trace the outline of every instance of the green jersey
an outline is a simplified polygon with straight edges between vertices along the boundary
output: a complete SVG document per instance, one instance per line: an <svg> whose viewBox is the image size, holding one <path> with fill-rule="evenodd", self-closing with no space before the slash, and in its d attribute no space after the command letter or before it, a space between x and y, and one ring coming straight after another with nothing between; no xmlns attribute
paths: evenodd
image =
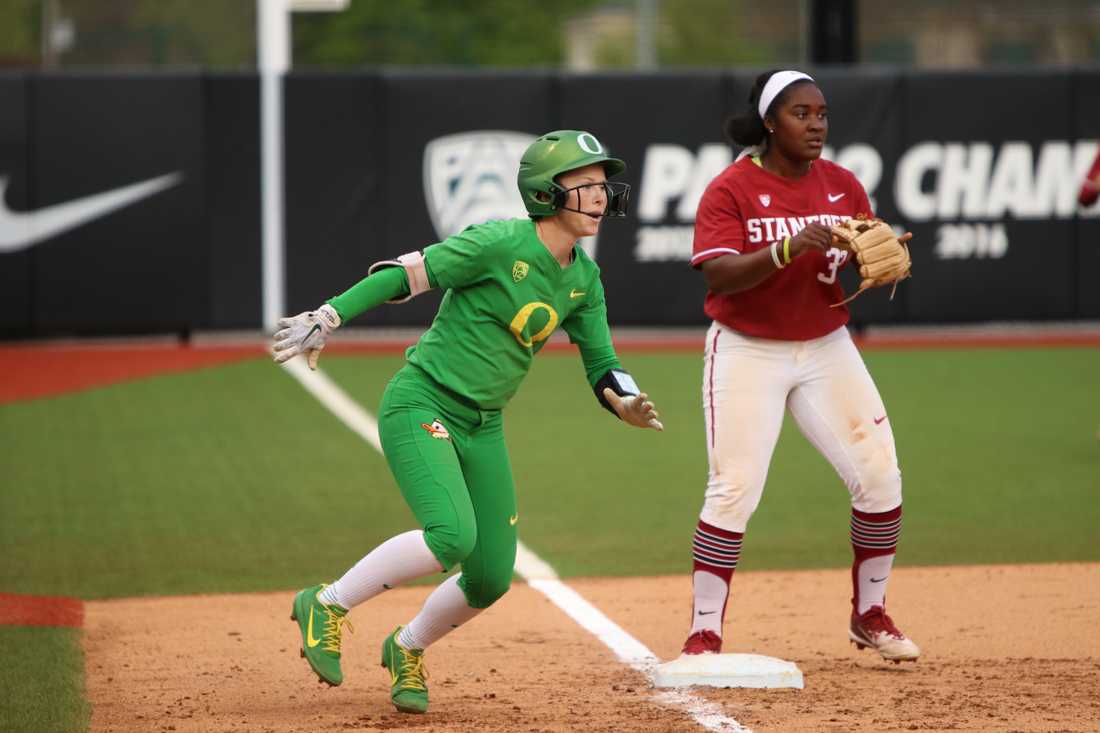
<svg viewBox="0 0 1100 733"><path fill-rule="evenodd" d="M530 367L534 357L560 325L579 348L590 384L594 385L608 369L620 367L611 341L599 268L579 247L574 246L572 262L563 268L536 234L534 222L523 218L475 225L423 251L430 285L447 290L432 325L406 353L407 359L448 389L475 402L482 409L500 409L514 395Z"/></svg>

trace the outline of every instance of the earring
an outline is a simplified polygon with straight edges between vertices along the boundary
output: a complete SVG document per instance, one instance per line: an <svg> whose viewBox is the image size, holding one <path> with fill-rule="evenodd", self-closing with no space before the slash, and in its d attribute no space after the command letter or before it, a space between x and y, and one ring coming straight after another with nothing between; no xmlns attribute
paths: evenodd
<svg viewBox="0 0 1100 733"><path fill-rule="evenodd" d="M774 134L774 129L768 129L768 133L770 134Z"/></svg>

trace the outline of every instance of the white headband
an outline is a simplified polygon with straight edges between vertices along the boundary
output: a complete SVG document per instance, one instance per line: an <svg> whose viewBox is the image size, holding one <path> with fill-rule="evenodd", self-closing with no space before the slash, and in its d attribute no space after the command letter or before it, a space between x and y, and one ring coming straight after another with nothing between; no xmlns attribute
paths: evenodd
<svg viewBox="0 0 1100 733"><path fill-rule="evenodd" d="M802 72L791 70L775 72L769 79L762 90L758 105L758 114L763 121L769 107L777 96L787 87L796 81L805 80L814 81L810 76Z"/></svg>

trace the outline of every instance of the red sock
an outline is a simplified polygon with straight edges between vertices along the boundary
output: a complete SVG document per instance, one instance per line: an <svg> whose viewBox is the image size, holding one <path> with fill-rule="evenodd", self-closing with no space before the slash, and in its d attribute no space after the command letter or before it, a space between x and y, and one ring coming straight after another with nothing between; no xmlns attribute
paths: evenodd
<svg viewBox="0 0 1100 733"><path fill-rule="evenodd" d="M896 508L883 513L869 513L852 509L850 534L854 557L852 569L853 596L852 601L854 614L861 615L874 606L885 607L886 588L891 571L900 530L902 509L900 505Z"/></svg>

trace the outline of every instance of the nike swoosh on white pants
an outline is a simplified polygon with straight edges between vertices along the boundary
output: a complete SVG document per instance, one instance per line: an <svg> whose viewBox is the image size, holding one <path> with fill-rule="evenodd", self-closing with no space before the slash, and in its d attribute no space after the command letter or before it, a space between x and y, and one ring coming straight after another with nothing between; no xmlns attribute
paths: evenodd
<svg viewBox="0 0 1100 733"><path fill-rule="evenodd" d="M182 173L175 172L104 192L28 212L12 211L6 204L7 177L0 177L0 253L16 252L134 203L175 185L183 179Z"/></svg>

